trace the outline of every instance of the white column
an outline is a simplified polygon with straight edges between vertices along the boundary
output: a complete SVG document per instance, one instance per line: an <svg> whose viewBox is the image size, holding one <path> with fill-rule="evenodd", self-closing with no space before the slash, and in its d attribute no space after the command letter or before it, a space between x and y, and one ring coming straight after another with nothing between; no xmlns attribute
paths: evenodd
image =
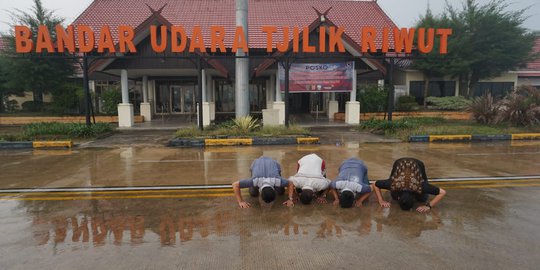
<svg viewBox="0 0 540 270"><path fill-rule="evenodd" d="M215 113L214 90L214 83L213 79L211 75L207 73L206 76L206 100L208 104L208 112L207 114L209 118L208 121L205 122L203 118L203 122L208 123L208 126L211 122L211 121L215 120ZM203 107L203 116L204 116L206 112ZM204 103L203 101L203 105L204 107Z"/></svg>
<svg viewBox="0 0 540 270"><path fill-rule="evenodd" d="M281 92L280 88L279 71L276 71L275 82L275 101L273 105L273 109L278 110L278 121L279 125L284 125L285 123L285 104L282 100Z"/></svg>
<svg viewBox="0 0 540 270"><path fill-rule="evenodd" d="M202 74L201 72L202 80L202 100L203 102L207 102L207 88L206 90L207 85L206 74L206 70L204 69L202 69Z"/></svg>
<svg viewBox="0 0 540 270"><path fill-rule="evenodd" d="M121 83L122 103L125 104L129 104L129 89L128 74L127 70L121 70Z"/></svg>
<svg viewBox="0 0 540 270"><path fill-rule="evenodd" d="M142 86L143 94L143 103L148 103L148 76L144 75L146 76L143 76Z"/></svg>
<svg viewBox="0 0 540 270"><path fill-rule="evenodd" d="M247 116L250 114L249 93L249 59L245 58L237 58L235 68L235 112L236 118ZM248 0L236 0L236 26L242 26L245 31L245 40L249 42L248 31ZM236 52L236 56L246 56L248 52L245 52L241 49Z"/></svg>
<svg viewBox="0 0 540 270"><path fill-rule="evenodd" d="M205 76L206 81L205 86L206 92L205 90L206 99L202 101L212 102L212 93L211 93L213 88L212 81L212 76L206 72L206 78Z"/></svg>
<svg viewBox="0 0 540 270"><path fill-rule="evenodd" d="M122 99L122 103L118 105L118 115L119 127L125 127L123 128L133 127L134 123L134 110L133 105L129 103L129 89L128 74L127 70L121 70L121 83Z"/></svg>
<svg viewBox="0 0 540 270"><path fill-rule="evenodd" d="M353 75L352 90L350 98L351 103L352 102L356 102L357 90L357 75L356 70L357 69L353 68Z"/></svg>
<svg viewBox="0 0 540 270"><path fill-rule="evenodd" d="M140 110L141 116L143 116L145 122L150 121L151 121L152 117L152 113L151 106L148 99L148 90L149 86L148 77L147 75L143 76L142 87L143 97L143 101L140 105Z"/></svg>
<svg viewBox="0 0 540 270"><path fill-rule="evenodd" d="M269 84L270 98L269 102L272 103L276 100L276 93L275 88L276 86L275 75L271 75L269 79Z"/></svg>
<svg viewBox="0 0 540 270"><path fill-rule="evenodd" d="M273 103L272 94L274 91L271 87L270 78L268 81L267 79L265 84L266 90L265 95L266 101L265 99L266 105L266 109L271 109Z"/></svg>
<svg viewBox="0 0 540 270"><path fill-rule="evenodd" d="M202 100L203 120L203 126L205 127L210 125L211 121L210 112L211 114L211 105L209 101L208 103L208 88L210 84L208 82L208 77L209 77L205 69L202 69L202 75L201 73L202 79Z"/></svg>
<svg viewBox="0 0 540 270"><path fill-rule="evenodd" d="M329 120L334 120L335 113L339 112L339 104L336 100L336 94L337 93L333 92L331 93L330 94L330 99L328 103L328 116Z"/></svg>
<svg viewBox="0 0 540 270"><path fill-rule="evenodd" d="M355 125L360 123L360 104L356 99L356 92L357 92L356 88L357 78L356 69L354 69L353 72L353 82L350 101L346 103L345 121L347 124L351 124Z"/></svg>
<svg viewBox="0 0 540 270"><path fill-rule="evenodd" d="M279 73L277 70L275 78L275 101L280 102L282 101L281 91L280 86L280 82Z"/></svg>

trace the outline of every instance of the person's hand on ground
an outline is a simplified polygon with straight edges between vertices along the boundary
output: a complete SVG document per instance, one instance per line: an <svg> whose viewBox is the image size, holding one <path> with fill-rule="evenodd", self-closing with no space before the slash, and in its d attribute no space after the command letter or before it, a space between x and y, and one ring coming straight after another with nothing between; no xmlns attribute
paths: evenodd
<svg viewBox="0 0 540 270"><path fill-rule="evenodd" d="M243 209L250 208L251 206L251 204L244 201L239 203L239 207Z"/></svg>
<svg viewBox="0 0 540 270"><path fill-rule="evenodd" d="M292 200L288 200L286 201L282 204L288 206L286 207L290 207L294 206L294 202Z"/></svg>
<svg viewBox="0 0 540 270"><path fill-rule="evenodd" d="M426 206L421 206L417 208L416 211L418 211L420 213L426 213L430 211L431 209L430 207Z"/></svg>
<svg viewBox="0 0 540 270"><path fill-rule="evenodd" d="M383 202L379 202L380 206L384 208L388 208L390 207L390 203L386 201L381 201Z"/></svg>
<svg viewBox="0 0 540 270"><path fill-rule="evenodd" d="M355 204L356 207L361 208L363 206L363 202L356 201Z"/></svg>
<svg viewBox="0 0 540 270"><path fill-rule="evenodd" d="M338 206L339 204L339 200L335 199L332 204L335 206Z"/></svg>

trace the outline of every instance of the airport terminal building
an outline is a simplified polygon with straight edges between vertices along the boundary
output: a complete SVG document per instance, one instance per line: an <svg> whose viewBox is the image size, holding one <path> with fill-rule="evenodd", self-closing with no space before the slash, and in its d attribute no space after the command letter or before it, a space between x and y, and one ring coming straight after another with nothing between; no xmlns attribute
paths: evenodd
<svg viewBox="0 0 540 270"><path fill-rule="evenodd" d="M143 115L146 121L168 115L191 116L197 113L198 87L198 70L194 59L186 59L187 53L173 53L169 44L163 53L157 54L151 49L150 26L182 26L189 35L195 26L200 26L206 46L210 43L210 27L214 25L223 26L226 31L234 33L236 24L235 0L183 0L179 1L163 0L133 1L123 0L114 1L96 0L73 22L73 26L89 25L98 37L103 24L109 26L114 40L118 40L118 34L113 30L124 24L135 28L135 45L137 49L137 58L95 59L89 63L91 89L98 95L110 89L128 88L129 96L123 96L123 103L128 102L133 105L135 113ZM298 26L301 31L308 27L310 45L318 47L321 27L343 27L345 31L342 36L346 52L311 53L304 59L302 50L294 55L299 57L294 64L316 64L345 65L351 68L352 83L349 88L320 91L320 86L307 87L304 91L292 91L289 98L290 113L302 115L317 114L333 118L334 113L347 111L347 102L357 102L351 99L351 92L356 91L356 85L378 84L385 76L386 68L381 59L360 58L360 28L371 25L382 31L383 27L393 28L397 27L375 1L307 0L249 0L248 27L249 64L249 109L251 114L262 114L263 110L275 109L278 113L278 121L281 125L284 120L283 76L279 71L278 52L267 52L267 38L261 30L262 26ZM214 58L203 60L202 93L204 124L208 125L213 119L225 119L234 117L235 107L235 61L230 51L233 44L232 35L225 37L224 43L227 48L227 53L218 52L205 54ZM360 113L355 106L351 106L354 115ZM99 100L95 99L95 108L99 110ZM131 126L133 121L127 121L124 126ZM294 38L289 32L291 45ZM345 60L351 56L357 56L352 60ZM303 39L298 44L302 49ZM351 118L350 123L359 121Z"/></svg>

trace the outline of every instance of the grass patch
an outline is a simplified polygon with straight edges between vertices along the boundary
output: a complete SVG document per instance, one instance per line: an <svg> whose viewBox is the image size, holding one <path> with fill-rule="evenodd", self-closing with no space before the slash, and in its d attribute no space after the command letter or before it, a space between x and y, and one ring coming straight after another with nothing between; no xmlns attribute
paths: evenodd
<svg viewBox="0 0 540 270"><path fill-rule="evenodd" d="M194 126L178 130L175 134L175 138L210 138L233 137L237 138L250 137L278 137L287 136L308 135L311 133L308 129L292 125L288 128L281 126L271 126L259 127L252 130L240 128L236 128L235 126L231 126L228 122L224 124L215 126L211 126L202 131L198 127Z"/></svg>
<svg viewBox="0 0 540 270"><path fill-rule="evenodd" d="M24 141L28 141L31 139L21 134L0 134L0 142L9 142Z"/></svg>
<svg viewBox="0 0 540 270"><path fill-rule="evenodd" d="M405 118L391 122L383 120L377 120L373 119L360 123L360 130L367 130L373 133L401 139L406 142L410 136L423 135L499 135L517 133L540 132L540 125L524 127L517 127L506 124L480 124L471 121L455 120L446 120L442 118L434 117L419 117L415 118Z"/></svg>
<svg viewBox="0 0 540 270"><path fill-rule="evenodd" d="M31 123L33 124L24 125L23 128L22 136L31 140L42 139L50 139L54 140L61 139L90 138L93 138L112 131L110 124L106 123L97 123L90 126L79 123Z"/></svg>

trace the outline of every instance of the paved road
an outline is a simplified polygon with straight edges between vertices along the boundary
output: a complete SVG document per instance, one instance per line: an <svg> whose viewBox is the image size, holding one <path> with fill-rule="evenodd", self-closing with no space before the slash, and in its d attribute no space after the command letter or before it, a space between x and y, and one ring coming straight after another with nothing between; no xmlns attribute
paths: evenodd
<svg viewBox="0 0 540 270"><path fill-rule="evenodd" d="M526 180L458 182L439 183L449 192L444 201L429 214L401 211L395 203L388 209L381 209L373 199L360 208L350 209L336 208L330 205L298 205L290 209L281 205L282 197L272 206L261 206L252 198L253 208L245 210L237 208L229 189L178 191L150 191L73 193L32 193L0 194L0 264L3 269L277 269L342 269L361 268L384 269L392 268L409 269L535 269L540 262L540 235L536 232L540 219L540 178Z"/></svg>
<svg viewBox="0 0 540 270"><path fill-rule="evenodd" d="M0 269L277 269L349 269L353 268L448 269L535 269L540 262L540 235L537 228L540 223L540 178L540 142L512 142L452 144L357 143L346 141L340 145L182 149L129 147L46 151L0 151ZM184 190L185 185L227 185L238 179L248 177L251 161L264 154L280 161L285 177L295 172L297 159L313 151L326 159L329 178L335 178L340 161L353 156L366 160L371 180L388 177L393 160L405 156L417 157L425 161L429 178L486 177L497 176L495 180L453 181L436 183L448 190L448 195L437 208L428 214L401 211L395 203L391 209L381 209L373 198L361 208L342 209L327 205L296 206L290 210L280 204L284 198L279 198L274 206L262 206L252 199L253 209L239 210L229 188ZM34 188L72 188L64 192L40 190Z"/></svg>
<svg viewBox="0 0 540 270"><path fill-rule="evenodd" d="M249 177L249 168L252 161L262 155L269 156L278 160L282 166L285 178L295 173L297 160L308 153L317 153L326 160L329 178L336 178L339 165L345 158L356 157L365 160L369 170L369 176L371 180L387 178L394 160L406 156L418 158L425 161L428 177L437 178L524 175L540 175L540 141L518 141L516 142L431 144L385 143L369 143L363 144L348 142L342 145L284 146L254 147L223 147L200 149L146 148L129 147L123 148L82 149L51 151L0 151L0 189L14 188L65 187L134 186L192 185L216 185L229 184L236 180Z"/></svg>

